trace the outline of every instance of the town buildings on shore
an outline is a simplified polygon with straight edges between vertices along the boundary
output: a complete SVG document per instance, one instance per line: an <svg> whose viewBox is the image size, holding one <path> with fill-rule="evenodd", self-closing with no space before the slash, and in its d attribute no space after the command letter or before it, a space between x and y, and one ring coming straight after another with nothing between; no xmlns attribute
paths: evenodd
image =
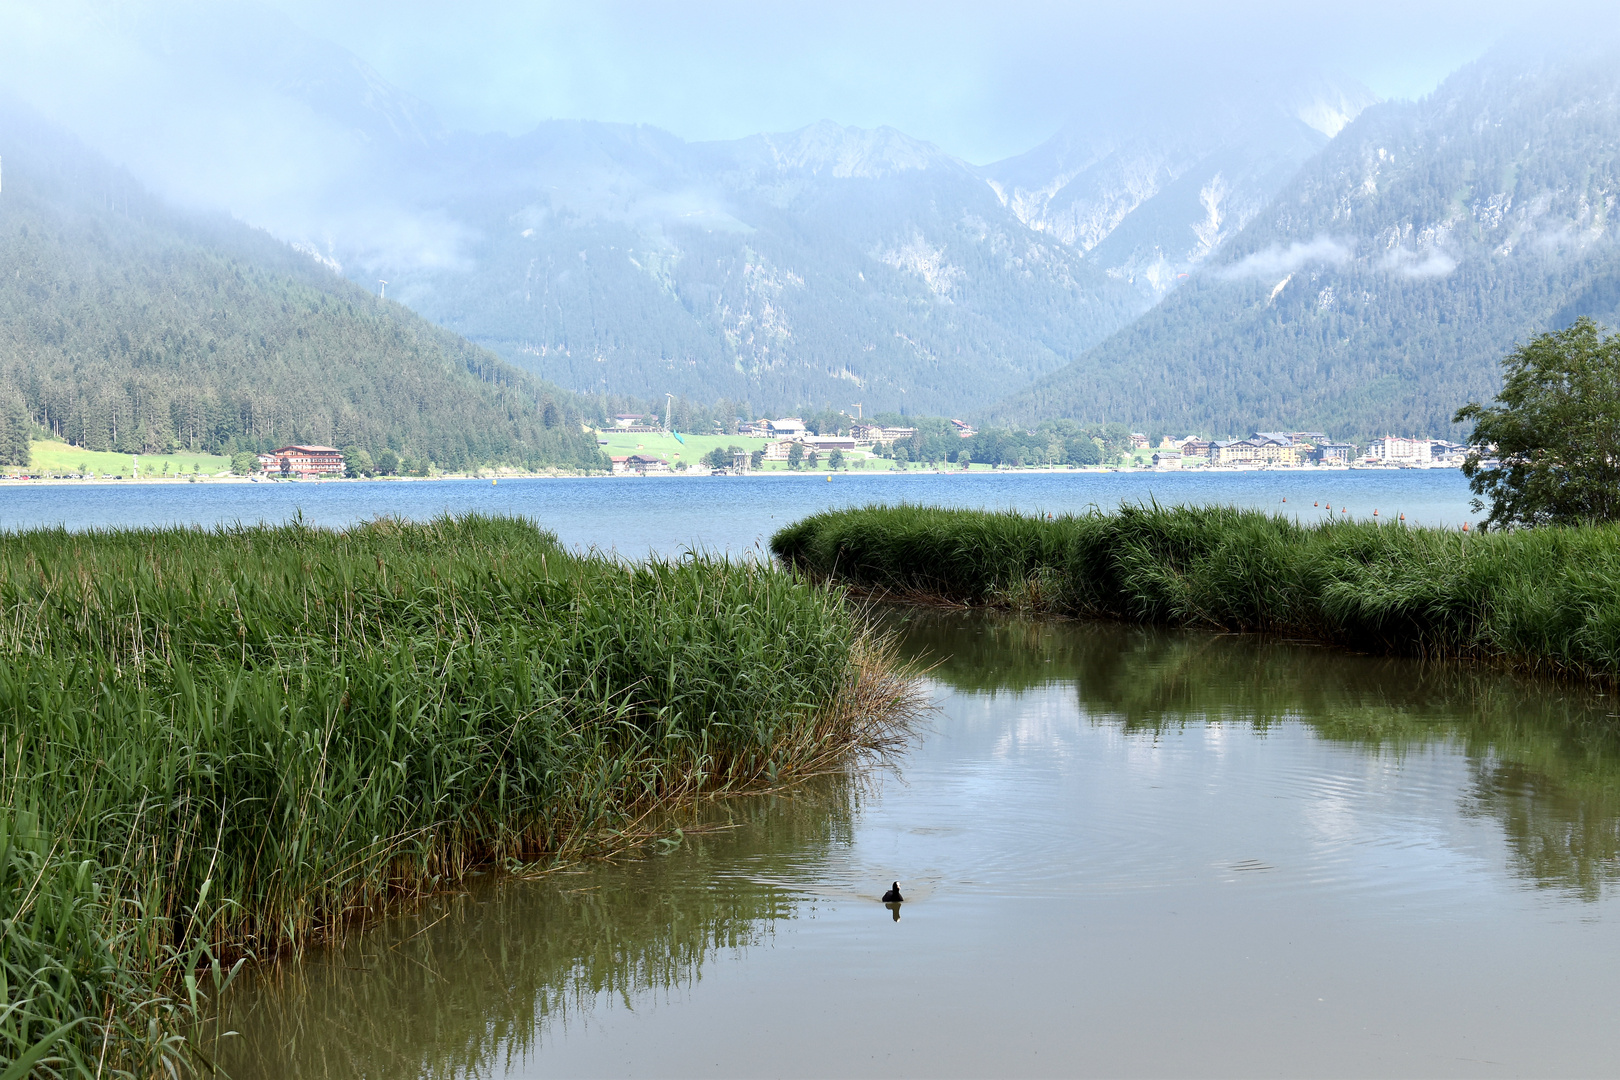
<svg viewBox="0 0 1620 1080"><path fill-rule="evenodd" d="M1154 468L1225 467L1245 468L1314 466L1341 467L1458 467L1469 452L1466 446L1441 440L1388 436L1373 441L1362 455L1354 444L1333 439L1324 432L1255 432L1243 439L1207 441L1196 437L1163 439L1151 460ZM1147 441L1144 436L1140 445L1144 448Z"/></svg>

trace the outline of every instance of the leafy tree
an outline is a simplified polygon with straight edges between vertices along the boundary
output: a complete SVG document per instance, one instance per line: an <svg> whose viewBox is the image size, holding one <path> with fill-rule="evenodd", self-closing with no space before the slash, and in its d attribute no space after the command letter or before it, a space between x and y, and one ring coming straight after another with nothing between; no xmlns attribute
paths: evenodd
<svg viewBox="0 0 1620 1080"><path fill-rule="evenodd" d="M798 470L804 456L804 447L802 443L796 442L789 445L788 458L788 464L790 469Z"/></svg>
<svg viewBox="0 0 1620 1080"><path fill-rule="evenodd" d="M828 468L832 470L836 470L844 467L844 456L841 450L835 449L829 452L827 460Z"/></svg>
<svg viewBox="0 0 1620 1080"><path fill-rule="evenodd" d="M375 472L375 463L366 449L356 445L351 445L343 448L345 467L345 475L350 478L369 477Z"/></svg>
<svg viewBox="0 0 1620 1080"><path fill-rule="evenodd" d="M374 464L377 471L382 475L396 475L400 470L401 464L398 456L391 448L383 448L374 456Z"/></svg>
<svg viewBox="0 0 1620 1080"><path fill-rule="evenodd" d="M700 460L701 464L711 469L728 469L732 467L736 454L740 453L742 448L735 445L730 445L724 448L717 446L704 455Z"/></svg>
<svg viewBox="0 0 1620 1080"><path fill-rule="evenodd" d="M820 458L819 452L811 450L806 458L806 464L809 470L813 470L817 469Z"/></svg>
<svg viewBox="0 0 1620 1080"><path fill-rule="evenodd" d="M764 458L764 451L761 449L756 449L750 455L749 463L751 469L759 469L762 465Z"/></svg>
<svg viewBox="0 0 1620 1080"><path fill-rule="evenodd" d="M1474 495L1490 498L1490 513L1482 524L1484 528L1603 522L1620 519L1620 334L1605 335L1593 320L1583 317L1566 330L1544 333L1503 359L1504 383L1491 407L1472 402L1456 412L1454 423L1473 422L1475 450L1463 466ZM1481 448L1495 447L1498 464L1487 465ZM1486 503L1476 497L1473 508L1482 509Z"/></svg>

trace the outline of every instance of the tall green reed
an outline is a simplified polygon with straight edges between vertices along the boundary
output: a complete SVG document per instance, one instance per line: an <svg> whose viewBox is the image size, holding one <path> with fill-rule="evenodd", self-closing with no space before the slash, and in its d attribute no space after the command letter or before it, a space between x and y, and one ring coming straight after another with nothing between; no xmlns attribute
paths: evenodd
<svg viewBox="0 0 1620 1080"><path fill-rule="evenodd" d="M704 558L638 563L572 555L525 521L467 516L416 524L384 520L339 533L293 524L216 530L34 531L0 538L0 780L10 835L37 837L45 852L6 880L0 912L8 927L32 926L60 907L81 921L48 939L101 950L98 961L61 962L83 976L79 997L7 988L6 1003L31 1002L0 1051L13 1060L72 1022L47 1054L72 1073L99 1039L118 1068L137 1074L182 1059L167 1011L195 1007L197 992L183 972L229 972L215 963L295 948L392 899L434 891L478 866L566 857L625 842L645 815L684 797L800 775L893 739L915 697L837 595L765 566ZM48 899L71 864L76 900ZM142 1043L126 1031L144 1021L152 1036Z"/></svg>
<svg viewBox="0 0 1620 1080"><path fill-rule="evenodd" d="M964 604L989 604L1146 622L1307 636L1364 651L1486 659L1531 668L1612 679L1620 676L1620 527L1547 528L1481 535L1365 522L1336 522L1309 526L1262 512L1215 506L1170 508L1151 504L1056 518L914 506L874 506L819 514L784 528L771 540L774 553L793 566L861 587Z"/></svg>

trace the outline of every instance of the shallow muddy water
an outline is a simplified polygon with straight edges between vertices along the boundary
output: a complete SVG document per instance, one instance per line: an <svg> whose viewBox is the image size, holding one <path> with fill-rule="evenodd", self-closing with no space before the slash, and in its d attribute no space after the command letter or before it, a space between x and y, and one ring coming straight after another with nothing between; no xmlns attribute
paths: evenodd
<svg viewBox="0 0 1620 1080"><path fill-rule="evenodd" d="M225 1060L237 1078L686 1075L1383 1075L1420 1076L1609 1075L1620 1066L1620 745L1611 697L1460 667L1358 657L1287 643L1086 623L1034 623L972 614L898 613L909 651L940 661L930 674L940 711L897 768L710 807L696 830L646 856L526 881L494 879L248 981L233 1000ZM877 900L893 878L907 896L896 917Z"/></svg>

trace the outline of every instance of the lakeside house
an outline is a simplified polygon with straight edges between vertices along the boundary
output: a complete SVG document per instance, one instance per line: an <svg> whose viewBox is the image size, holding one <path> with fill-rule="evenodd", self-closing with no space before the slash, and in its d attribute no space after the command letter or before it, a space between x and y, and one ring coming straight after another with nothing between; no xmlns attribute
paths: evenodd
<svg viewBox="0 0 1620 1080"><path fill-rule="evenodd" d="M341 476L346 472L346 466L342 452L336 448L328 446L299 444L286 446L258 456L259 465L267 474L294 475L302 477Z"/></svg>
<svg viewBox="0 0 1620 1080"><path fill-rule="evenodd" d="M670 471L669 464L662 459L651 455L633 454L629 455L611 455L612 473L616 475L645 475L649 473L661 473Z"/></svg>
<svg viewBox="0 0 1620 1080"><path fill-rule="evenodd" d="M785 417L774 420L764 421L769 434L777 438L786 438L793 439L802 437L808 432L803 419L796 417Z"/></svg>
<svg viewBox="0 0 1620 1080"><path fill-rule="evenodd" d="M1314 445L1313 460L1320 464L1343 465L1349 465L1355 458L1355 445L1347 443L1338 443L1325 440Z"/></svg>
<svg viewBox="0 0 1620 1080"><path fill-rule="evenodd" d="M1431 463L1433 458L1433 440L1387 436L1372 441L1366 456L1368 460L1387 464L1425 466Z"/></svg>
<svg viewBox="0 0 1620 1080"><path fill-rule="evenodd" d="M1212 443L1210 454L1211 462L1216 465L1239 464L1278 465L1298 465L1301 459L1301 448L1289 433L1273 432L1256 432L1244 440Z"/></svg>
<svg viewBox="0 0 1620 1080"><path fill-rule="evenodd" d="M838 450L851 451L856 448L856 440L851 436L823 435L806 435L799 439L807 448L822 451Z"/></svg>
<svg viewBox="0 0 1620 1080"><path fill-rule="evenodd" d="M898 440L907 439L915 435L917 430L915 427L886 427L878 425L855 425L852 430L852 436L858 442L869 444L882 443L892 443Z"/></svg>

